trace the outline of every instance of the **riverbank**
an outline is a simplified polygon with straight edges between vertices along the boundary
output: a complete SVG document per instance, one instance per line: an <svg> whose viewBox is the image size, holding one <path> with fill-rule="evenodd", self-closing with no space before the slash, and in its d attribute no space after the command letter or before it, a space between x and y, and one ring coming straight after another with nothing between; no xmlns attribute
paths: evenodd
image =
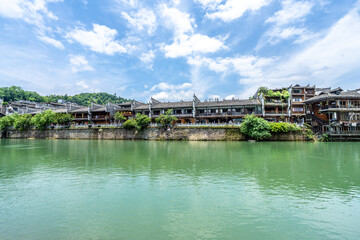
<svg viewBox="0 0 360 240"><path fill-rule="evenodd" d="M236 127L176 127L168 131L162 128L153 128L144 129L143 131L131 130L127 130L123 128L99 128L67 129L30 130L22 131L14 130L10 130L6 132L1 132L0 134L3 138L18 139L25 139L29 138L38 139L83 139L112 140L169 140L202 141L245 141L249 139L240 132L240 128ZM306 141L306 136L300 132L291 132L287 133L274 134L268 139L265 141Z"/></svg>

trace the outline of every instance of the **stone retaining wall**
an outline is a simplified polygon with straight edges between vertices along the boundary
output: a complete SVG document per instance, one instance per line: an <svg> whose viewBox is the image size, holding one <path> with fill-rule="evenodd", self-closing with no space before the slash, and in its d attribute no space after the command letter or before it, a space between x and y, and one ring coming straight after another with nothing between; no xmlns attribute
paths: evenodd
<svg viewBox="0 0 360 240"><path fill-rule="evenodd" d="M81 129L68 129L38 130L18 131L12 130L5 133L0 132L0 136L8 138L23 138L46 139L76 139L121 140L177 140L200 141L242 141L247 140L245 136L241 134L239 128L200 128L190 127L186 128L180 127L182 128L175 128L169 131L159 128L149 128L139 132L135 130L128 130L121 128L103 128ZM277 134L272 136L268 141L306 141L306 137L300 133L287 133L285 134Z"/></svg>

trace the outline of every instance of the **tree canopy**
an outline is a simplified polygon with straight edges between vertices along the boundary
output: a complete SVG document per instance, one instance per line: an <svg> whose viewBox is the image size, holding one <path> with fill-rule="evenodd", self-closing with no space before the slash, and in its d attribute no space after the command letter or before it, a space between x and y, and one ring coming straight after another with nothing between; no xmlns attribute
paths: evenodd
<svg viewBox="0 0 360 240"><path fill-rule="evenodd" d="M29 101L34 102L57 102L60 98L68 102L73 102L78 104L87 106L93 103L101 104L103 105L109 102L114 103L120 103L125 102L130 100L120 97L115 96L117 95L112 95L104 92L98 93L85 93L77 94L73 96L68 96L67 94L63 95L54 95L42 96L36 92L23 90L21 87L13 86L9 87L4 87L0 88L0 99L4 99L4 102L9 102L21 100Z"/></svg>
<svg viewBox="0 0 360 240"><path fill-rule="evenodd" d="M173 109L169 109L164 113L166 114L162 114L157 118L154 120L158 123L159 123L165 128L171 127L172 123L177 121L178 119L174 116L173 115Z"/></svg>

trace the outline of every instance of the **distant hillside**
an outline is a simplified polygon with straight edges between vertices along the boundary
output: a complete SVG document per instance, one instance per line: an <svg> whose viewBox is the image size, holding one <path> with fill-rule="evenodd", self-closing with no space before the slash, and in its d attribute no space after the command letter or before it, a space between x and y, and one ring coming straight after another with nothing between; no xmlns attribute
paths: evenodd
<svg viewBox="0 0 360 240"><path fill-rule="evenodd" d="M73 102L81 105L85 105L85 106L89 105L93 102L99 104L105 104L109 102L116 103L120 103L125 102L130 100L106 93L83 93L72 96L64 95L56 95L42 96L36 92L26 91L21 88L22 87L13 86L11 87L4 87L0 88L0 99L2 99L6 102L10 102L19 100L23 100L35 102L56 102L59 98L69 102Z"/></svg>

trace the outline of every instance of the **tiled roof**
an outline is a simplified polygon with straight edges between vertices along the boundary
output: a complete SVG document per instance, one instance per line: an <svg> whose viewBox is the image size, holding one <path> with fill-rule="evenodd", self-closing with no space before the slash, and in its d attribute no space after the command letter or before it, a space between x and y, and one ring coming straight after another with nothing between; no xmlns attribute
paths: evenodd
<svg viewBox="0 0 360 240"><path fill-rule="evenodd" d="M90 112L105 112L106 110L105 106L101 106L103 107L100 107L93 109L90 108Z"/></svg>
<svg viewBox="0 0 360 240"><path fill-rule="evenodd" d="M321 95L317 96L314 97L304 101L306 103L311 103L323 101L329 100L333 100L350 99L355 99L360 100L360 93L359 93L355 91L349 91L345 92L341 92L339 95L330 93L325 93Z"/></svg>
<svg viewBox="0 0 360 240"><path fill-rule="evenodd" d="M137 106L133 109L136 110L148 110L149 108L149 104L143 104L138 106Z"/></svg>
<svg viewBox="0 0 360 240"><path fill-rule="evenodd" d="M214 101L210 101L202 102L198 103L196 107L198 108L207 107L218 107L235 106L256 105L261 105L260 101L256 99L246 99L244 100L232 100ZM162 102L151 106L151 110L162 109L183 108L192 108L193 106L193 102L191 101L182 101L178 102ZM134 110L148 110L149 108L149 104L144 104L134 108Z"/></svg>
<svg viewBox="0 0 360 240"><path fill-rule="evenodd" d="M236 106L255 105L261 105L261 102L257 99L247 99L243 100L230 100L216 101L200 102L197 106L197 108L202 107L221 107L232 106Z"/></svg>
<svg viewBox="0 0 360 240"><path fill-rule="evenodd" d="M67 109L56 109L51 111L55 112L53 113L67 113Z"/></svg>
<svg viewBox="0 0 360 240"><path fill-rule="evenodd" d="M178 102L164 102L158 103L154 105L152 105L151 109L163 109L180 108L192 108L193 106L193 102L191 101L182 101Z"/></svg>
<svg viewBox="0 0 360 240"><path fill-rule="evenodd" d="M88 109L89 111L88 107L84 107L80 108L68 111L71 113L88 113Z"/></svg>

